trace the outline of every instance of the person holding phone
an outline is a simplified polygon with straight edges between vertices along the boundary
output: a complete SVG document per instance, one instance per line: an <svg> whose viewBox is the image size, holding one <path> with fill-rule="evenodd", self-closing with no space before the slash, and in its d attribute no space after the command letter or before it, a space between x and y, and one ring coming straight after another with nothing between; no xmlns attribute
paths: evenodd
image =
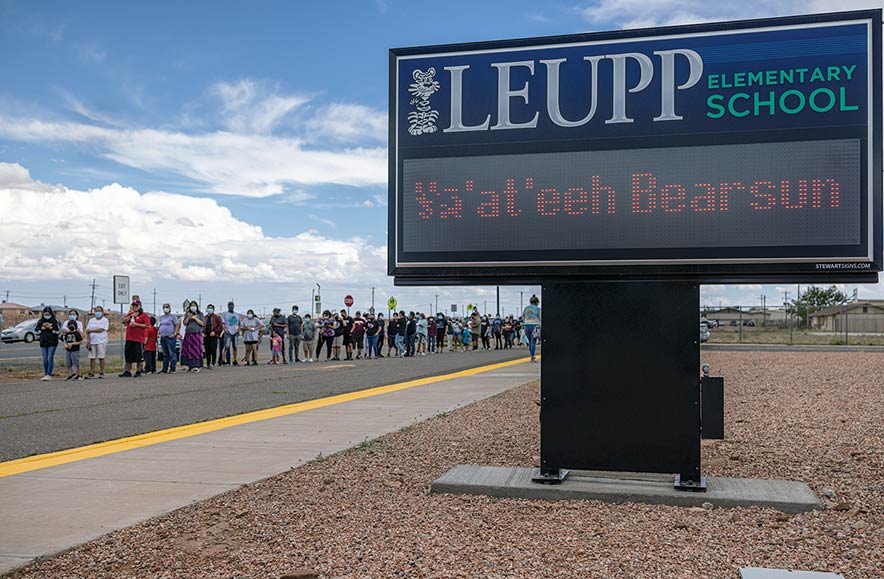
<svg viewBox="0 0 884 579"><path fill-rule="evenodd" d="M51 380L52 375L54 368L54 358L59 342L60 325L51 307L47 306L43 308L41 319L37 323L34 329L39 336L39 341L42 358L44 375L41 379L43 381Z"/></svg>

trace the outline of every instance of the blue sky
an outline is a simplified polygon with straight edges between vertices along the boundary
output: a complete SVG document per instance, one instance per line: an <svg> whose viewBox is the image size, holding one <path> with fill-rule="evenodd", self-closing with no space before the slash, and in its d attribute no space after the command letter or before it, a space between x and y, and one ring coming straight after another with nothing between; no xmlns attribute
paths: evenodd
<svg viewBox="0 0 884 579"><path fill-rule="evenodd" d="M373 285L380 299L395 293L403 304L420 308L439 292L441 302L480 303L493 298L493 289L394 289L384 274L386 231L386 148L387 50L392 47L561 34L620 28L879 6L881 2L842 1L709 3L692 0L610 0L537 3L527 1L418 3L393 0L328 2L35 2L0 0L0 191L0 242L7 246L0 258L0 281L12 300L34 302L34 296L81 296L94 276L107 294L113 273L128 273L142 295L157 287L161 300L179 304L185 295L201 294L258 305L307 298L316 281L326 286L336 306L344 293L353 293L365 307ZM773 299L783 288L732 287L704 289L707 302L756 303L761 292ZM521 292L536 288L510 288L503 299L514 311ZM52 237L38 234L46 221L63 224ZM868 296L884 293L871 286L862 290Z"/></svg>

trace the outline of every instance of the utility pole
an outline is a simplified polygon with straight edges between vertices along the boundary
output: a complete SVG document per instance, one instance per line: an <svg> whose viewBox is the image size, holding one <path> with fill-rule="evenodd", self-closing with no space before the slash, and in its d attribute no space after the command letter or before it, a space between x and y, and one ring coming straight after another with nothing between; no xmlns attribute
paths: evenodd
<svg viewBox="0 0 884 579"><path fill-rule="evenodd" d="M760 297L762 310L762 325L766 325L766 295L762 294Z"/></svg>
<svg viewBox="0 0 884 579"><path fill-rule="evenodd" d="M157 313L156 301L156 297L157 293L156 288L153 288L153 312L155 316Z"/></svg>
<svg viewBox="0 0 884 579"><path fill-rule="evenodd" d="M438 306L438 299L439 295L437 294L435 294L435 309L434 314L438 314L439 311Z"/></svg>
<svg viewBox="0 0 884 579"><path fill-rule="evenodd" d="M199 293L198 296L198 302L200 310L202 310L201 295L201 293Z"/></svg>
<svg viewBox="0 0 884 579"><path fill-rule="evenodd" d="M315 304L316 312L318 315L321 311L321 285L318 283L316 283L317 289L316 295L318 299Z"/></svg>
<svg viewBox="0 0 884 579"><path fill-rule="evenodd" d="M9 302L9 297L10 291L8 290L6 290L6 302Z"/></svg>
<svg viewBox="0 0 884 579"><path fill-rule="evenodd" d="M524 310L523 301L523 291L520 291L520 311L522 311Z"/></svg>
<svg viewBox="0 0 884 579"><path fill-rule="evenodd" d="M501 312L500 303L500 293L499 286L500 285L496 286L496 312L497 316L500 316L500 310Z"/></svg>
<svg viewBox="0 0 884 579"><path fill-rule="evenodd" d="M371 303L371 312L373 313L375 309L375 287L371 287L372 294Z"/></svg>
<svg viewBox="0 0 884 579"><path fill-rule="evenodd" d="M93 280L91 287L92 291L91 293L90 314L91 314L95 306L95 298L96 280L94 277Z"/></svg>
<svg viewBox="0 0 884 579"><path fill-rule="evenodd" d="M64 308L68 308L67 307L66 295L64 296L63 297L63 304Z"/></svg>
<svg viewBox="0 0 884 579"><path fill-rule="evenodd" d="M789 307L789 291L784 290L783 293L784 307L786 308L786 312L789 317L790 341L790 345L794 344L793 343L793 325L792 321L793 313Z"/></svg>

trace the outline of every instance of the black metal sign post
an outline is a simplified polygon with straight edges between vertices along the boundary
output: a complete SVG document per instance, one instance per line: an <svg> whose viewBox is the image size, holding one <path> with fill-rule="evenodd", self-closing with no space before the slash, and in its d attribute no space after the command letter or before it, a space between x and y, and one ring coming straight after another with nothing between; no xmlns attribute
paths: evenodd
<svg viewBox="0 0 884 579"><path fill-rule="evenodd" d="M543 285L542 437L539 482L561 482L567 469L673 473L680 490L704 490L699 451L702 423L699 348L699 283L875 283L884 263L882 175L881 9L772 19L390 50L388 271L398 285ZM709 384L706 435L715 436L710 423L720 420L722 405Z"/></svg>
<svg viewBox="0 0 884 579"><path fill-rule="evenodd" d="M680 488L701 490L705 487L700 460L700 411L698 322L699 286L692 283L642 282L586 283L579 282L545 282L543 286L543 322L551 330L543 333L543 351L541 405L541 467L538 482L560 482L563 468L590 470L678 473Z"/></svg>

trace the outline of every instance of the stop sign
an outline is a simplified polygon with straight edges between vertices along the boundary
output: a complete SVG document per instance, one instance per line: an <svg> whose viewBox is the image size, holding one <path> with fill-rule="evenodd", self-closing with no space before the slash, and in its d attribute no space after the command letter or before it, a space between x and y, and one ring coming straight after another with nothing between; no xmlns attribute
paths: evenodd
<svg viewBox="0 0 884 579"><path fill-rule="evenodd" d="M350 295L346 295L344 299L344 303L346 307L350 307L353 305L354 301L353 297Z"/></svg>

